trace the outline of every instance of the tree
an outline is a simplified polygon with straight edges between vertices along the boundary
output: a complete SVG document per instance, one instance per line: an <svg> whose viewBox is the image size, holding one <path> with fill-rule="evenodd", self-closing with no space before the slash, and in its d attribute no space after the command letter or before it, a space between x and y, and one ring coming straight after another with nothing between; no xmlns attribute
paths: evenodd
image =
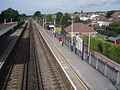
<svg viewBox="0 0 120 90"><path fill-rule="evenodd" d="M59 25L63 15L62 12L57 12L56 17L56 24Z"/></svg>
<svg viewBox="0 0 120 90"><path fill-rule="evenodd" d="M47 15L46 17L46 21L49 22L53 22L53 19L51 15Z"/></svg>
<svg viewBox="0 0 120 90"><path fill-rule="evenodd" d="M7 20L13 19L13 21L17 21L19 16L19 12L18 11L11 8L9 8L1 12L1 15L2 19L9 19Z"/></svg>
<svg viewBox="0 0 120 90"><path fill-rule="evenodd" d="M74 22L75 23L80 23L81 22L79 17L77 15L76 18L75 16L73 20Z"/></svg>
<svg viewBox="0 0 120 90"><path fill-rule="evenodd" d="M106 15L106 18L110 18L111 16L115 11L108 11Z"/></svg>
<svg viewBox="0 0 120 90"><path fill-rule="evenodd" d="M36 11L33 16L41 16L41 12L40 11Z"/></svg>
<svg viewBox="0 0 120 90"><path fill-rule="evenodd" d="M20 14L19 17L20 21L25 21L27 19L27 15L23 13L24 14Z"/></svg>
<svg viewBox="0 0 120 90"><path fill-rule="evenodd" d="M76 11L75 13L74 11L74 14L78 14L80 13Z"/></svg>
<svg viewBox="0 0 120 90"><path fill-rule="evenodd" d="M81 10L81 13L83 13L83 10Z"/></svg>
<svg viewBox="0 0 120 90"><path fill-rule="evenodd" d="M61 20L60 25L64 26L62 27L65 28L71 24L72 23L68 20L71 20L71 18L69 14L67 13L66 13L62 16Z"/></svg>

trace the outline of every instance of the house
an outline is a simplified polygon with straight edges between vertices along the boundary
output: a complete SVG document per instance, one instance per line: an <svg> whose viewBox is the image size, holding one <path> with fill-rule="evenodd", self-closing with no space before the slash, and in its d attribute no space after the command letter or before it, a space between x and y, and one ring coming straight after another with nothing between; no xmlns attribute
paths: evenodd
<svg viewBox="0 0 120 90"><path fill-rule="evenodd" d="M113 22L115 22L120 21L120 11L118 12L114 12L116 13L112 14L112 16L109 20Z"/></svg>
<svg viewBox="0 0 120 90"><path fill-rule="evenodd" d="M93 13L90 17L91 20L96 17L100 15L94 14Z"/></svg>
<svg viewBox="0 0 120 90"><path fill-rule="evenodd" d="M80 20L86 21L87 20L90 18L90 15L85 13L82 13L80 16Z"/></svg>
<svg viewBox="0 0 120 90"><path fill-rule="evenodd" d="M98 24L100 26L109 26L110 23L112 23L110 20L103 16L97 16L92 19L93 20L92 23L93 27L94 25L94 24ZM96 22L97 23L95 23L95 22Z"/></svg>
<svg viewBox="0 0 120 90"><path fill-rule="evenodd" d="M78 36L80 37L85 34L88 35L90 34L92 36L96 36L97 32L87 25L80 23L75 23L71 25L66 28L65 27L65 31L68 33L68 37L73 37L77 35ZM72 25L73 27L73 31L72 33ZM74 36L71 36L72 34L73 33L73 35Z"/></svg>
<svg viewBox="0 0 120 90"><path fill-rule="evenodd" d="M120 46L120 35L116 37L109 37L108 40L109 41L115 44L119 44Z"/></svg>

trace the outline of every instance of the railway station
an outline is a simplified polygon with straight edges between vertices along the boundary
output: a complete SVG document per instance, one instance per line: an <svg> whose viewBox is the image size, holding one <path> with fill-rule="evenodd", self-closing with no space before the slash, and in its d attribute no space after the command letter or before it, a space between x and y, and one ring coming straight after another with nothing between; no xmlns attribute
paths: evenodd
<svg viewBox="0 0 120 90"><path fill-rule="evenodd" d="M110 26L107 24L109 23L105 24L108 19L105 15L107 16L107 12L84 12L64 13L60 12L52 14L43 14L42 15L40 11L36 11L33 15L28 15L17 11L11 8L1 11L0 16L0 90L120 90L120 46L116 43L111 43L105 39L99 38L103 35L100 33L104 30L100 28L115 29L117 32L110 31L109 30L107 34L113 35L113 34L117 35L119 27L120 22L109 22ZM118 18L116 18L120 11L118 11L115 14L113 10L110 20L114 21ZM94 26L98 26L96 20L101 20L102 16L104 21L100 21L103 27L93 27ZM84 16L89 16L89 18L83 17ZM107 30L103 32L105 34ZM47 13L48 13L49 9L48 8ZM102 31L97 31L100 29ZM94 23L95 25L91 25ZM108 25L108 26L104 26L104 25ZM116 27L112 26L116 25Z"/></svg>

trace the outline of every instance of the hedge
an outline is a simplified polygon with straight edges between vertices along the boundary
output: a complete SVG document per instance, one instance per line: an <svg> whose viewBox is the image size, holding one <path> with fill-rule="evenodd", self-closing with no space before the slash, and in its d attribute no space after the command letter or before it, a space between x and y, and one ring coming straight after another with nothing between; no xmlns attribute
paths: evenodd
<svg viewBox="0 0 120 90"><path fill-rule="evenodd" d="M120 45L116 45L110 42L105 41L99 38L94 37L90 37L90 48L106 56L111 59L120 64ZM85 46L89 45L88 44L88 39L89 37L85 35L84 34L83 38Z"/></svg>

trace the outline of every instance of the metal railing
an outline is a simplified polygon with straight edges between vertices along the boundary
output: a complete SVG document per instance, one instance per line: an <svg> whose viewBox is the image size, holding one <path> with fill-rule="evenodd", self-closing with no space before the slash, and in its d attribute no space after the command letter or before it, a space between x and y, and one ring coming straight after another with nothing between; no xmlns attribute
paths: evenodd
<svg viewBox="0 0 120 90"><path fill-rule="evenodd" d="M93 53L90 52L90 54L88 58L88 54L85 48L84 53L84 61L88 62L88 64L90 64L92 66L101 73L108 78L117 86L119 86L120 84L120 66L117 66L118 68L111 66L112 65L108 63L101 59L104 59L99 57L98 57ZM71 48L70 45L71 45L71 41L68 37L64 36L62 36L64 45L69 46L67 47ZM81 59L82 57L82 52L75 47L75 45L73 45L73 52L76 52L74 53L80 56ZM55 37L56 35L56 39L57 38L61 37L61 35L56 33Z"/></svg>

